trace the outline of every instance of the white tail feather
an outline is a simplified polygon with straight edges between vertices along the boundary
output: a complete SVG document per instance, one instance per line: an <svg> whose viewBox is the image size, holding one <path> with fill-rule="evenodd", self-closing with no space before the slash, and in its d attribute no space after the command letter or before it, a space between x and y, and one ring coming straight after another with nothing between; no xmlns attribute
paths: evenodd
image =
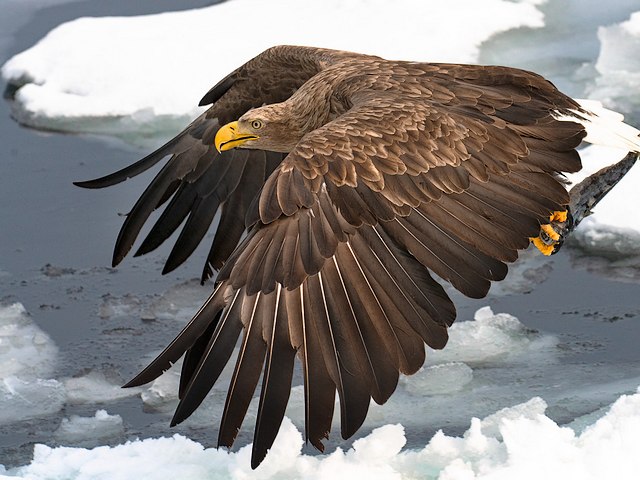
<svg viewBox="0 0 640 480"><path fill-rule="evenodd" d="M584 126L587 134L583 141L595 144L618 148L640 153L640 130L637 129L623 122L624 116L618 113L604 108L600 102L592 100L577 99L577 101L586 112L582 112L575 110L568 114L558 112L556 116L557 120L578 122Z"/></svg>

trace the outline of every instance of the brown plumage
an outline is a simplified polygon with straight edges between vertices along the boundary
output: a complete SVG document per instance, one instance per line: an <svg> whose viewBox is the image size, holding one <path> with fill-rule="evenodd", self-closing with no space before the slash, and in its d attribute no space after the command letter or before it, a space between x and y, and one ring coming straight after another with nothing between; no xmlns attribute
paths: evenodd
<svg viewBox="0 0 640 480"><path fill-rule="evenodd" d="M280 46L268 50L231 73L207 93L201 103L213 105L171 141L147 157L114 174L78 185L92 189L109 186L141 173L165 157L171 156L127 216L117 241L113 261L116 266L126 255L152 211L168 203L136 254L151 252L186 221L163 271L173 270L193 252L219 211L220 220L202 276L203 282L219 270L213 294L175 340L127 386L140 385L155 379L185 354L179 390L180 401L171 424L180 423L198 407L226 365L240 337L240 348L220 426L219 445L232 445L262 375L251 466L260 464L277 433L288 401L295 358L301 362L304 379L306 439L319 449L329 433L336 391L340 400L341 435L348 439L363 424L371 398L383 404L396 389L399 373L412 374L425 362L424 344L443 349L456 309L433 274L472 298L484 297L493 281L504 279L508 266L555 210L564 210L570 199L557 174L577 171L582 167L575 149L586 133L579 121L558 120L582 111L579 105L537 74L511 68L388 61L377 57L313 48Z"/></svg>

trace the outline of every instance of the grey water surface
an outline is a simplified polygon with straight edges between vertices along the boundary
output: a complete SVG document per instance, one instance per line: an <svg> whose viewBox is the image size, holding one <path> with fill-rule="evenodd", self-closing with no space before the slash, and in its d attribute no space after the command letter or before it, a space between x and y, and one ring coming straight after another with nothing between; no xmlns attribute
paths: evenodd
<svg viewBox="0 0 640 480"><path fill-rule="evenodd" d="M138 371L150 354L164 347L210 292L211 284L200 287L196 283L208 246L204 244L186 265L164 277L159 275L170 244L143 258L128 258L116 269L109 268L112 248L124 214L142 191L153 174L144 175L107 190L88 192L73 186L71 181L92 178L129 164L146 153L109 137L52 134L23 128L11 120L9 104L0 101L0 304L21 302L41 329L49 334L59 349L56 378L79 376L91 371L101 371L115 382L123 383ZM471 320L476 309L489 304L495 312L507 312L519 318L528 328L558 337L559 362L540 370L536 382L527 377L527 365L512 372L485 370L484 375L499 375L506 391L496 408L507 407L541 394L549 404L548 416L563 424L605 406L621 394L633 392L640 383L640 272L634 259L618 257L601 258L569 246L548 260L530 254L487 299L476 301L455 295L460 321ZM579 96L589 81L588 72L598 54L597 25L625 20L638 2L614 2L617 7L604 9L605 2L558 1L542 8L547 10L547 27L536 32L525 28L497 36L482 47L482 62L514 65L540 71L571 94ZM75 415L91 416L100 407L124 418L125 435L112 441L182 433L208 446L215 443L218 421L212 417L209 424L179 426L170 430L167 413L144 411L141 399L136 396L103 404L66 405L58 413L29 420L0 425L0 463L8 467L29 462L34 442L57 445L52 435L64 417ZM124 0L60 2L29 2L31 10L18 2L8 2L0 22L0 63L32 45L57 24L80 16L129 15L198 7L214 3L205 1L149 0L130 2ZM424 445L439 427L456 434L468 429L468 419L486 414L486 406L453 402L451 416L456 421L444 421L424 427L407 427L409 446ZM173 318L161 315L161 293L178 287L178 300L186 306ZM385 419L385 423L403 422L405 413L394 410ZM121 316L104 313L114 301L126 310ZM238 444L249 443L252 428L244 428ZM334 430L329 446L346 444Z"/></svg>

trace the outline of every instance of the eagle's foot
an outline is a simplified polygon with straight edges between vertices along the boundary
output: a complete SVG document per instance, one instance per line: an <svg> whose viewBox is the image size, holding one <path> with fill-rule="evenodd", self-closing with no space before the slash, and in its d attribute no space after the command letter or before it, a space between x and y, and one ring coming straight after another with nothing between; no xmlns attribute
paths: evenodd
<svg viewBox="0 0 640 480"><path fill-rule="evenodd" d="M551 255L557 253L565 241L565 236L570 230L572 222L571 214L566 211L555 211L550 216L550 223L541 225L539 236L530 238L533 244L545 255Z"/></svg>

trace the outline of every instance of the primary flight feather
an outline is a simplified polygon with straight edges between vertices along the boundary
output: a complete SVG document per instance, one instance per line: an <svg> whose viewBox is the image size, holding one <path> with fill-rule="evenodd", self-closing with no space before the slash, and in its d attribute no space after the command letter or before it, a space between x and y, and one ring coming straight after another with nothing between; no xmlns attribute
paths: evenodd
<svg viewBox="0 0 640 480"><path fill-rule="evenodd" d="M555 215L563 216L570 199L559 175L582 168L576 146L596 128L610 129L605 137L629 150L640 151L637 131L605 122L534 73L507 67L405 62L341 51L307 47L281 46L269 49L229 74L206 94L200 104L212 106L167 144L138 162L106 177L76 184L89 188L107 187L141 173L169 155L169 159L128 214L117 240L112 263L117 265L129 251L152 211L167 204L135 255L151 252L183 225L163 272L171 271L187 259L206 234L219 211L220 218L201 278L203 282L218 271L213 294L167 348L127 386L140 385L157 378L184 354L174 425L188 417L202 402L241 341L220 426L218 445L232 445L258 383L262 379L252 454L252 468L262 462L278 431L289 397L296 356L302 364L305 396L305 436L319 450L330 431L336 392L340 400L341 435L348 439L363 424L371 399L383 404L396 389L399 373L412 374L425 362L424 344L442 349L447 341L447 328L455 320L455 307L434 276L447 281L464 294L477 299L486 295L492 281L504 279L508 266Z"/></svg>

